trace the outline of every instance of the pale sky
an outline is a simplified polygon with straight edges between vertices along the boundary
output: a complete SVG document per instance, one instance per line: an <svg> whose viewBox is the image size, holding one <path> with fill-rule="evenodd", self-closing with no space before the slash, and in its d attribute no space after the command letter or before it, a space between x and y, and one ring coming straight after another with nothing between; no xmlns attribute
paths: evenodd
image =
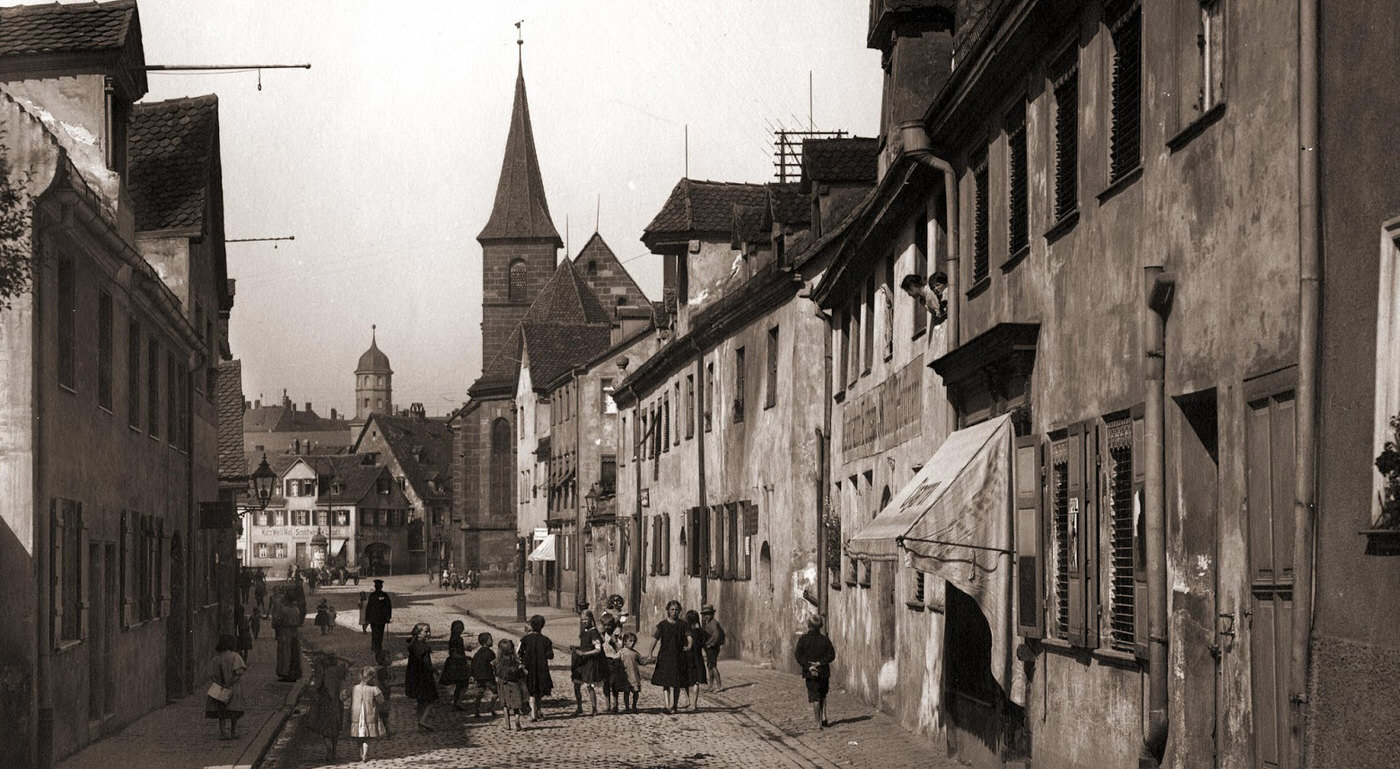
<svg viewBox="0 0 1400 769"><path fill-rule="evenodd" d="M238 281L230 334L235 357L242 359L245 398L311 400L320 414L353 406L353 369L377 323L379 345L392 361L396 406L422 401L429 414L444 414L461 403L480 369L481 248L475 239L490 213L502 158L517 66L516 21L524 19L523 62L534 132L551 214L573 257L593 231L600 199L599 231L652 299L660 298L660 257L650 256L638 238L685 170L684 126L689 125L689 175L699 179L757 182L772 180L771 129L806 127L809 70L813 77L815 128L871 136L877 132L881 84L879 53L864 46L869 4L863 0L812 0L473 2L298 0L138 0L148 64L231 64L312 63L312 70L263 70L261 92L255 74L151 74L148 101L213 92L219 96L227 237L296 236L293 243L228 245L229 276Z"/></svg>

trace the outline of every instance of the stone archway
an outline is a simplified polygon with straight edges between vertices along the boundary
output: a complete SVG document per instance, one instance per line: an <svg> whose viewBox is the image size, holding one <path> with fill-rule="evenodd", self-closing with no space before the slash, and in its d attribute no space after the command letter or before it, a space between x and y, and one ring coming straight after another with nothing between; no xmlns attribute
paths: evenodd
<svg viewBox="0 0 1400 769"><path fill-rule="evenodd" d="M378 576L391 575L393 571L392 551L389 545L385 543L377 542L366 546L361 554L362 562L362 567L369 576Z"/></svg>

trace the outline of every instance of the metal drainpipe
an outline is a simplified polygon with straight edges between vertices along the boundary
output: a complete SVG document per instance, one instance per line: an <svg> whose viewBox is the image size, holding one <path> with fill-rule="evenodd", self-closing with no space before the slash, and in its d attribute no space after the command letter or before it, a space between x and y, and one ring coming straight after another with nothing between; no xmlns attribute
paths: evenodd
<svg viewBox="0 0 1400 769"><path fill-rule="evenodd" d="M948 351L956 348L960 341L959 333L960 299L959 215L956 172L950 163L934 155L931 150L930 141L922 122L917 120L900 123L900 133L904 156L916 162L920 162L941 172L944 180L946 236L946 261L948 278L947 297L947 317L945 321L947 328Z"/></svg>
<svg viewBox="0 0 1400 769"><path fill-rule="evenodd" d="M51 555L54 506L45 499L45 432L46 418L43 382L47 373L43 339L45 294L42 278L35 277L31 293L34 318L31 340L34 360L32 382L33 421L31 425L34 462L32 472L34 523L34 544L37 555L35 574L37 605L36 639L37 645L35 680L37 715L35 727L35 762L38 769L50 769L54 763L54 712L52 692L52 656L53 650L51 594L53 565ZM36 226L35 252L39 252L43 242Z"/></svg>
<svg viewBox="0 0 1400 769"><path fill-rule="evenodd" d="M1166 530L1164 488L1165 469L1164 422L1165 398L1165 324L1175 283L1159 264L1144 267L1144 287L1146 295L1146 320L1144 353L1146 373L1145 415L1145 482L1143 495L1148 616L1148 700L1149 716L1138 766L1159 766L1164 753L1168 726L1168 668L1166 550Z"/></svg>
<svg viewBox="0 0 1400 769"><path fill-rule="evenodd" d="M1299 67L1298 88L1299 110L1299 338L1294 470L1294 618L1292 624L1289 685L1290 703L1290 745L1296 766L1305 766L1304 739L1308 701L1308 671L1313 611L1314 540L1316 521L1316 428L1318 345L1321 315L1320 298L1322 257L1318 202L1319 163L1318 152L1318 51L1320 40L1318 28L1319 0L1299 0Z"/></svg>
<svg viewBox="0 0 1400 769"><path fill-rule="evenodd" d="M833 343L832 338L834 331L830 323L833 317L824 313L818 308L817 314L827 325L827 331L824 336L823 418L822 425L816 432L819 455L816 498L817 532L817 582L818 616L828 618L828 584L829 580L826 547L827 538L826 519L831 473L831 433L834 365Z"/></svg>
<svg viewBox="0 0 1400 769"><path fill-rule="evenodd" d="M635 619L637 632L641 632L642 571L644 567L642 563L644 553L643 510L641 491L641 475L642 471L640 447L641 433L639 424L641 404L633 392L633 435L631 445L633 455L631 463L635 480L635 530L632 543L634 556L632 568L632 614Z"/></svg>
<svg viewBox="0 0 1400 769"><path fill-rule="evenodd" d="M697 431L698 503L701 513L696 518L701 522L707 521L708 515L705 463L706 465L704 433L704 424L700 424L701 429ZM699 569L700 573L700 601L702 605L708 602L708 566L709 556L708 537L698 540L706 545L701 548ZM696 374L699 403L704 403L704 351L696 344L692 343L696 356ZM692 531L690 541L694 542L700 532Z"/></svg>

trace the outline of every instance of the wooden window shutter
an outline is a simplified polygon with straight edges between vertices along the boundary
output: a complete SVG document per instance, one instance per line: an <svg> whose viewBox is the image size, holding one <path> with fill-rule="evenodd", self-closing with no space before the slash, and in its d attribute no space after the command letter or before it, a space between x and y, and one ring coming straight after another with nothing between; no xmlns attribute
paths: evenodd
<svg viewBox="0 0 1400 769"><path fill-rule="evenodd" d="M1118 181L1140 165L1141 62L1141 7L1135 1L1130 7L1121 12L1111 31L1114 50L1112 65L1111 100L1110 181Z"/></svg>
<svg viewBox="0 0 1400 769"><path fill-rule="evenodd" d="M1083 607L1082 614L1083 630L1081 644L1089 649L1099 646L1100 608L1100 584L1101 576L1099 523L1101 503L1098 490L1099 456L1098 424L1096 419L1082 423L1081 432L1083 444L1082 452L1083 470L1078 476L1082 484L1082 501L1079 508L1079 543L1083 589Z"/></svg>
<svg viewBox="0 0 1400 769"><path fill-rule="evenodd" d="M1149 657L1149 626L1145 536L1145 433L1144 408L1141 404L1132 410L1133 500L1133 571L1135 598L1134 655L1142 660Z"/></svg>
<svg viewBox="0 0 1400 769"><path fill-rule="evenodd" d="M1065 502L1062 541L1064 549L1063 606L1067 639L1077 646L1089 646L1089 603L1092 584L1091 567L1087 560L1089 549L1086 545L1090 532L1086 525L1087 520L1086 509L1092 505L1086 495L1085 480L1086 435L1084 423L1070 426L1066 440L1067 450L1064 459Z"/></svg>
<svg viewBox="0 0 1400 769"><path fill-rule="evenodd" d="M987 160L987 151L984 147L973 160L974 196L974 233L973 244L974 248L972 278L974 286L989 277L990 256L989 251L989 178Z"/></svg>
<svg viewBox="0 0 1400 769"><path fill-rule="evenodd" d="M1034 435L1016 438L1014 467L1015 475L1015 527L1017 622L1019 635L1028 638L1044 638L1044 569L1041 553L1041 501L1042 497L1040 443ZM921 571L918 575L918 600L922 603L923 585Z"/></svg>
<svg viewBox="0 0 1400 769"><path fill-rule="evenodd" d="M1052 86L1055 105L1054 138L1054 217L1058 222L1077 210L1078 94L1078 46L1075 42L1054 65Z"/></svg>
<svg viewBox="0 0 1400 769"><path fill-rule="evenodd" d="M1104 535L1108 537L1106 554L1108 558L1102 573L1106 589L1104 593L1109 602L1106 613L1109 646L1115 650L1135 653L1138 605L1135 572L1135 515L1134 468L1141 463L1141 457L1134 454L1134 422L1129 415L1099 425L1101 474L1100 508L1103 512Z"/></svg>
<svg viewBox="0 0 1400 769"><path fill-rule="evenodd" d="M663 558L660 568L660 573L664 575L669 575L672 561L671 546L671 513L664 514L662 525L662 536Z"/></svg>
<svg viewBox="0 0 1400 769"><path fill-rule="evenodd" d="M1021 103L1011 117L1007 131L1009 156L1008 161L1008 256L1014 256L1029 244L1028 173L1027 137L1025 119L1025 104Z"/></svg>
<svg viewBox="0 0 1400 769"><path fill-rule="evenodd" d="M51 558L49 566L50 584L49 588L51 635L51 643L56 649L63 634L63 605L62 574L63 576L66 503L62 504L56 499L52 499L50 509L50 548Z"/></svg>
<svg viewBox="0 0 1400 769"><path fill-rule="evenodd" d="M76 515L76 525L81 533L76 548L78 552L70 555L78 560L78 583L77 588L79 616L78 627L78 637L84 639L88 637L90 606L89 596L92 565L88 556L89 524L83 513L82 502L75 502L72 507Z"/></svg>
<svg viewBox="0 0 1400 769"><path fill-rule="evenodd" d="M656 543L656 517L653 516L648 518L649 530L648 535L642 538L643 546L648 557L648 574L653 576L656 575L656 554L657 550Z"/></svg>
<svg viewBox="0 0 1400 769"><path fill-rule="evenodd" d="M692 507L687 510L688 523L687 527L690 533L690 537L687 544L687 575L697 577L702 575L703 561L702 555L703 549L701 542L702 538L701 517L701 507Z"/></svg>
<svg viewBox="0 0 1400 769"><path fill-rule="evenodd" d="M741 503L744 509L744 533L749 536L756 536L758 533L758 509L755 503L747 501Z"/></svg>

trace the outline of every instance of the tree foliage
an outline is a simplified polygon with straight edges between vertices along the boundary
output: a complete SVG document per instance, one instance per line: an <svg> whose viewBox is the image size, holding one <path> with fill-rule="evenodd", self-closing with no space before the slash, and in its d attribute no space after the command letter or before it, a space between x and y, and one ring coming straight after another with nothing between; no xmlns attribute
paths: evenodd
<svg viewBox="0 0 1400 769"><path fill-rule="evenodd" d="M4 145L0 142L0 311L8 309L14 300L29 290L32 282L32 262L29 246L30 224L31 220L27 197L21 185L12 175L9 160Z"/></svg>

